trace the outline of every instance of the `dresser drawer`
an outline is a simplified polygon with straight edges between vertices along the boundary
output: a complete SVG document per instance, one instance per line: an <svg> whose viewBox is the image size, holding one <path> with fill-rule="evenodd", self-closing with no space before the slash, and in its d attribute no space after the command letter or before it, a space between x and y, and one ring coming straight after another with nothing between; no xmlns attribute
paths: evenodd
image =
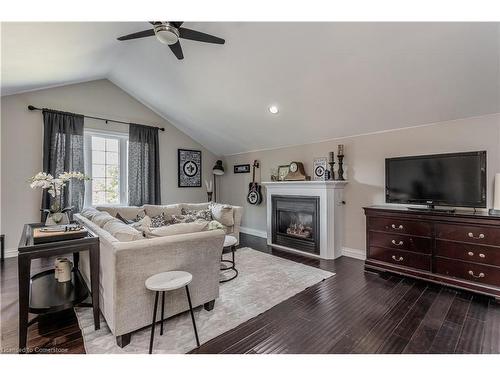
<svg viewBox="0 0 500 375"><path fill-rule="evenodd" d="M445 240L436 240L436 255L438 256L463 260L469 262L475 262L489 265L498 266L500 267L500 248L490 247L458 242L454 242Z"/></svg>
<svg viewBox="0 0 500 375"><path fill-rule="evenodd" d="M368 229L372 230L390 232L392 233L409 234L420 236L426 236L430 237L432 234L432 229L430 223L418 221L400 220L396 217L392 218L370 217L368 221Z"/></svg>
<svg viewBox="0 0 500 375"><path fill-rule="evenodd" d="M416 237L409 235L405 235L388 233L374 232L369 232L370 240L370 244L376 247L385 247L390 248L410 251L429 254L432 253L431 242L431 238L420 237Z"/></svg>
<svg viewBox="0 0 500 375"><path fill-rule="evenodd" d="M381 247L373 247L373 246L369 248L369 252L368 256L369 258L389 263L396 265L420 269L422 270L429 271L431 270L431 256L427 255L410 252L401 250L380 248Z"/></svg>
<svg viewBox="0 0 500 375"><path fill-rule="evenodd" d="M483 245L487 245L500 246L500 228L489 227L485 226L479 226L456 224L446 224L438 223L436 226L436 239L446 239L466 242Z"/></svg>
<svg viewBox="0 0 500 375"><path fill-rule="evenodd" d="M435 257L435 272L439 274L486 284L500 286L500 268L478 264L465 262L457 260L452 260L439 257Z"/></svg>

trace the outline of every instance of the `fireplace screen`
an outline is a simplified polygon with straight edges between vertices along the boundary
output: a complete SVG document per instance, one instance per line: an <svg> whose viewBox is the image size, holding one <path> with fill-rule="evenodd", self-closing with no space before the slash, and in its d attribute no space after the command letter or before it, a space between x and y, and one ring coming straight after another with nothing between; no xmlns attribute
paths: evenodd
<svg viewBox="0 0 500 375"><path fill-rule="evenodd" d="M298 250L319 254L319 197L287 196L278 196L272 195L272 231L273 243L279 245Z"/></svg>

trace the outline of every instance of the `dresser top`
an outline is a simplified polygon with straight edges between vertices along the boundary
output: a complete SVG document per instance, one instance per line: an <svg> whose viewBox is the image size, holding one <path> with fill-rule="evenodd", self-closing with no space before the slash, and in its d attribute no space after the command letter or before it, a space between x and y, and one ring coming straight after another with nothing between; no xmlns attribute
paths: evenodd
<svg viewBox="0 0 500 375"><path fill-rule="evenodd" d="M449 212L436 210L423 210L413 209L406 207L402 206L382 205L374 205L372 206L364 207L364 211L384 211L398 213L402 213L412 215L441 216L463 218L478 218L485 219L500 220L500 216L491 215L485 210L478 210L474 212L473 210L462 210L458 209L453 212Z"/></svg>

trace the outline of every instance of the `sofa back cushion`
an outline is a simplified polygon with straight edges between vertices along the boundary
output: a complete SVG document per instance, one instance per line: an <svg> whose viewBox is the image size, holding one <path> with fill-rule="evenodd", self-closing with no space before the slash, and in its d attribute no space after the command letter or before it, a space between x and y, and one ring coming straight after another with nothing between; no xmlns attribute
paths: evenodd
<svg viewBox="0 0 500 375"><path fill-rule="evenodd" d="M146 215L143 207L131 206L97 206L96 209L102 212L108 212L113 218L118 214L125 219L130 220L136 220L139 216L141 218Z"/></svg>
<svg viewBox="0 0 500 375"><path fill-rule="evenodd" d="M145 236L151 238L156 237L160 237L176 235L192 233L200 232L209 230L209 222L200 220L194 222L186 223L182 223L169 225L156 228L150 227L143 227Z"/></svg>
<svg viewBox="0 0 500 375"><path fill-rule="evenodd" d="M101 228L108 232L114 237L118 240L122 242L126 242L138 240L143 238L142 233L136 229L124 223L118 219L113 218L110 220Z"/></svg>
<svg viewBox="0 0 500 375"><path fill-rule="evenodd" d="M209 202L204 202L206 203L181 203L181 208L187 211L196 211L205 210L209 208Z"/></svg>
<svg viewBox="0 0 500 375"><path fill-rule="evenodd" d="M100 212L98 213L92 217L91 221L93 222L100 227L103 228L105 224L109 221L115 219L107 212Z"/></svg>
<svg viewBox="0 0 500 375"><path fill-rule="evenodd" d="M160 216L163 212L166 221L170 221L173 215L181 215L181 204L163 205L147 205L147 204L143 206L146 215L150 217L155 217Z"/></svg>
<svg viewBox="0 0 500 375"><path fill-rule="evenodd" d="M213 219L228 227L232 227L234 224L234 220L233 209L231 205L222 204L216 203L210 203L210 208L212 215Z"/></svg>
<svg viewBox="0 0 500 375"><path fill-rule="evenodd" d="M101 212L96 209L97 208L92 207L84 207L80 213L82 216L91 221L92 221L93 217Z"/></svg>

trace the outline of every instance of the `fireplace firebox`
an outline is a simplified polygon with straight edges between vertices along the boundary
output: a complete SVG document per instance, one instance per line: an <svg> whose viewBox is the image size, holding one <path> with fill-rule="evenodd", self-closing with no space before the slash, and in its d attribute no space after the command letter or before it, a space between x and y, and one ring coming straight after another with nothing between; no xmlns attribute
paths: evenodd
<svg viewBox="0 0 500 375"><path fill-rule="evenodd" d="M319 255L320 253L320 223L319 208L320 201L319 197L311 196L277 195L272 195L272 240L274 244Z"/></svg>

